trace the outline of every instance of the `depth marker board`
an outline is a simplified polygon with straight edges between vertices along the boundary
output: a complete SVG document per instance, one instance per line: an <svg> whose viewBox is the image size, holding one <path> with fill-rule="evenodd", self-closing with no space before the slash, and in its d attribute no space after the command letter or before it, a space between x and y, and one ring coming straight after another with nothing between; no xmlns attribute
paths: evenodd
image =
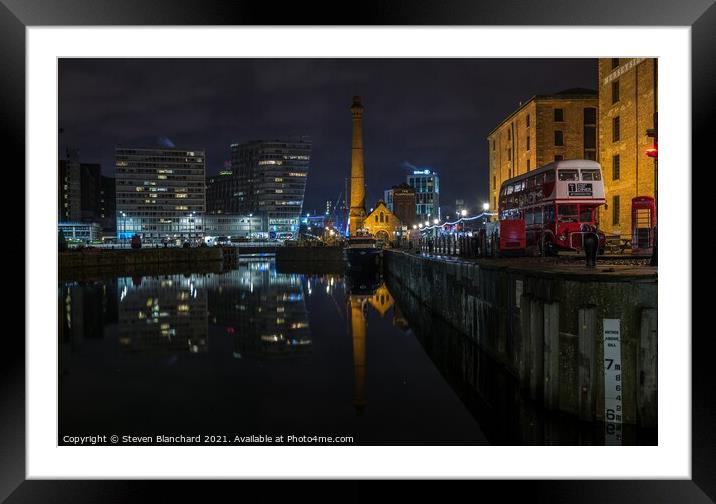
<svg viewBox="0 0 716 504"><path fill-rule="evenodd" d="M609 445L622 443L622 399L623 387L621 367L621 346L620 319L603 319L604 358L603 360L605 408L604 412L605 426L605 444Z"/></svg>

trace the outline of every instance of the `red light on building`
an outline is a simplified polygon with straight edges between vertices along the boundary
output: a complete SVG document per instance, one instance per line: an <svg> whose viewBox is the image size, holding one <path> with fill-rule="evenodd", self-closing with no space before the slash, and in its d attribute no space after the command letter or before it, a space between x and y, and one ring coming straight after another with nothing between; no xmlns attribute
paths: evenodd
<svg viewBox="0 0 716 504"><path fill-rule="evenodd" d="M658 148L656 147L650 147L645 151L647 156L653 158L657 158L658 156Z"/></svg>

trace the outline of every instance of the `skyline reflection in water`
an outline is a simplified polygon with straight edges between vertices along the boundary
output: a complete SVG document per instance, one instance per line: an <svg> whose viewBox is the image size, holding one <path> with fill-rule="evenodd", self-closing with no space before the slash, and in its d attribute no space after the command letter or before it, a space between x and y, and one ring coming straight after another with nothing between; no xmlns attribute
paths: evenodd
<svg viewBox="0 0 716 504"><path fill-rule="evenodd" d="M385 284L375 277L367 283L347 283L343 274L305 275L277 272L273 261L242 261L236 269L222 273L173 275L137 278L120 278L102 282L60 284L58 300L67 307L60 319L60 436L112 431L132 435L223 434L353 436L355 444L482 444L487 443L478 424L424 352Z"/></svg>
<svg viewBox="0 0 716 504"><path fill-rule="evenodd" d="M59 436L110 433L134 435L290 435L351 436L358 445L576 445L605 444L604 426L543 411L520 391L516 380L473 342L431 312L394 278L377 275L347 276L342 273L311 275L277 272L273 260L242 260L235 269L220 273L201 273L113 279L105 281L60 283L58 291L59 323ZM623 444L656 444L656 431L640 431L624 424Z"/></svg>

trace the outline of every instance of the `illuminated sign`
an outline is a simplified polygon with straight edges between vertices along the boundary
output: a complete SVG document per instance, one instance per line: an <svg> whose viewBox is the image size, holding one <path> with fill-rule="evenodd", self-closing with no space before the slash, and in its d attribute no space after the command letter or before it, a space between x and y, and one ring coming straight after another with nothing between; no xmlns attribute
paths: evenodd
<svg viewBox="0 0 716 504"><path fill-rule="evenodd" d="M592 183L568 183L568 196L593 196L593 187Z"/></svg>

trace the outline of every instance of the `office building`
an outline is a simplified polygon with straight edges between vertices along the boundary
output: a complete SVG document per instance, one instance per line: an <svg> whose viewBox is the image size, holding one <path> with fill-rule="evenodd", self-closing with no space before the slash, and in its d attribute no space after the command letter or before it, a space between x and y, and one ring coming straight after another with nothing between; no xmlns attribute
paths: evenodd
<svg viewBox="0 0 716 504"><path fill-rule="evenodd" d="M58 222L58 230L62 232L67 242L84 243L90 243L100 241L102 238L102 227L97 223L73 222Z"/></svg>
<svg viewBox="0 0 716 504"><path fill-rule="evenodd" d="M145 148L117 147L115 152L116 162L116 211L118 238L129 239L134 233L141 235L144 241L157 242L167 238L198 238L203 236L202 224L196 218L205 212L205 154L203 150L195 150L171 148Z"/></svg>
<svg viewBox="0 0 716 504"><path fill-rule="evenodd" d="M265 217L269 232L273 234L282 233L294 234L298 232L300 214L301 214L310 162L311 142L303 137L294 139L266 141L260 140L231 145L231 172L210 179L207 185L209 213L259 214Z"/></svg>
<svg viewBox="0 0 716 504"><path fill-rule="evenodd" d="M100 209L99 222L101 225L104 233L109 234L116 233L116 193L115 178L113 177L101 176L100 205Z"/></svg>
<svg viewBox="0 0 716 504"><path fill-rule="evenodd" d="M387 208L392 212L393 210L393 190L392 188L384 191L384 196L383 201L384 201Z"/></svg>
<svg viewBox="0 0 716 504"><path fill-rule="evenodd" d="M79 159L79 150L67 148L65 160L59 160L58 167L58 221L70 221L77 222L81 221L82 216L81 201L81 169Z"/></svg>
<svg viewBox="0 0 716 504"><path fill-rule="evenodd" d="M197 216L195 221L202 226L205 237L255 238L267 236L265 218L260 215L248 214L250 215L226 214L207 214L201 216Z"/></svg>
<svg viewBox="0 0 716 504"><path fill-rule="evenodd" d="M414 189L416 201L416 213L419 221L431 218L440 218L439 201L439 178L436 172L428 169L422 170L414 170L413 173L407 176L407 184Z"/></svg>
<svg viewBox="0 0 716 504"><path fill-rule="evenodd" d="M102 178L100 165L95 163L81 163L78 149L68 148L66 152L66 159L58 161L58 220L69 222L99 222L101 217L101 204Z"/></svg>

